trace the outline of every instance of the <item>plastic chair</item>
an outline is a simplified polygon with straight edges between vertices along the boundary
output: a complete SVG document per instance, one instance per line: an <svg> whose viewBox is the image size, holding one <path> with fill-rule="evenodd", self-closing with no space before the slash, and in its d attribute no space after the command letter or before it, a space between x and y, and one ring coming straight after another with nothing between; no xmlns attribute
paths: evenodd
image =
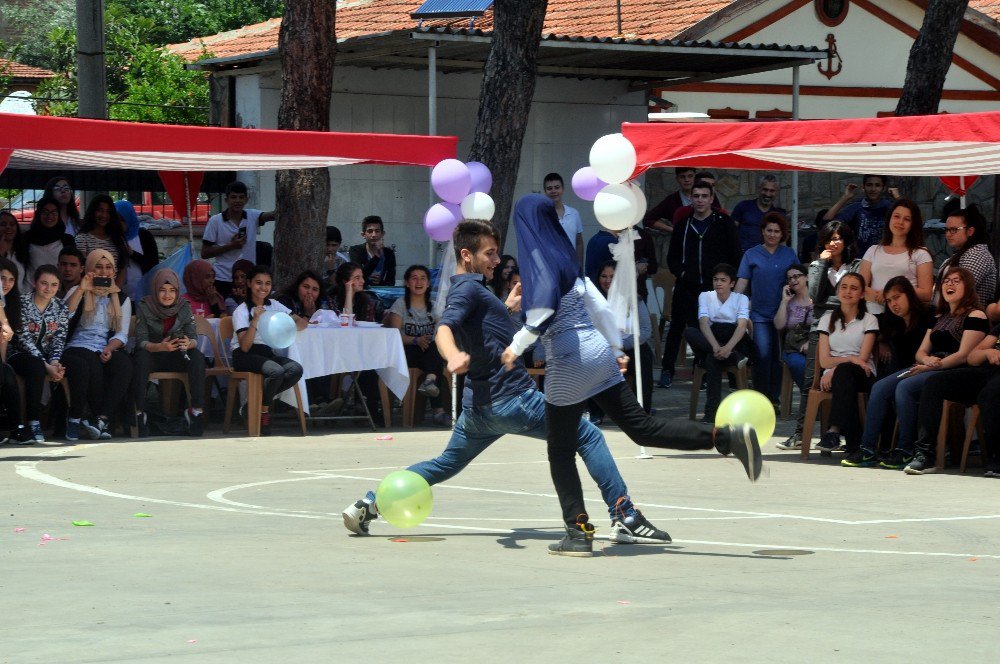
<svg viewBox="0 0 1000 664"><path fill-rule="evenodd" d="M702 382L706 376L707 372L705 368L699 364L695 364L692 380L689 414L689 420L695 420L697 415L698 399ZM736 365L728 365L724 368L724 372L732 376L738 389L747 389L749 382L748 364L741 368Z"/></svg>
<svg viewBox="0 0 1000 664"><path fill-rule="evenodd" d="M984 428L980 416L980 409L978 405L967 405L946 400L943 404L942 416L937 439L937 445L935 467L943 470L948 440L948 433L952 412L962 408L963 415L967 409L971 410L969 422L965 432L961 457L960 472L965 473L969 452L974 434L978 432L980 441L985 439Z"/></svg>
<svg viewBox="0 0 1000 664"><path fill-rule="evenodd" d="M233 370L230 358L227 353L223 352L216 355L222 362L230 382L227 392L227 400L223 426L223 431L229 433L233 412L238 391L237 387L240 380L247 383L247 414L248 434L252 437L260 436L260 424L263 396L263 374ZM307 429L300 387L296 384L293 388L297 404L297 409L302 435L307 435ZM219 327L219 335L221 339L226 340L232 339L234 335L233 321L231 317L220 318Z"/></svg>
<svg viewBox="0 0 1000 664"><path fill-rule="evenodd" d="M426 398L417 391L426 374L420 369L416 368L409 368L410 382L402 403L403 415L403 427L412 427L423 422L426 409ZM450 400L450 394L451 374L445 370L442 374L445 382L445 387L441 396L443 400ZM380 390L384 392L386 388L380 379ZM386 412L385 400L383 396L383 411ZM387 421L386 428L391 425Z"/></svg>

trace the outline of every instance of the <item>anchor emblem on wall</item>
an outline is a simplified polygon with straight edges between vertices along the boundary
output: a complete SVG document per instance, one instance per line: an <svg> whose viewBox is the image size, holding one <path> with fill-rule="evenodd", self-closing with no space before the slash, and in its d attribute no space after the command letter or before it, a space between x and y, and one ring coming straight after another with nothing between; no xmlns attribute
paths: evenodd
<svg viewBox="0 0 1000 664"><path fill-rule="evenodd" d="M828 54L826 60L826 68L825 70L822 61L817 63L817 67L820 73L830 79L837 75L841 72L843 62L837 49L835 36L831 33L826 36L826 41L828 45Z"/></svg>

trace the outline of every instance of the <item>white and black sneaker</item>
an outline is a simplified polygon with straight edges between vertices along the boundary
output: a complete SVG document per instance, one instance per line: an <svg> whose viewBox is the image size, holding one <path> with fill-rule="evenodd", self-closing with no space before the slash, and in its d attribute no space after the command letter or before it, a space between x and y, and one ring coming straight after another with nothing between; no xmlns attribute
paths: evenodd
<svg viewBox="0 0 1000 664"><path fill-rule="evenodd" d="M375 504L375 496L373 492L369 491L365 497L343 510L342 515L345 528L357 535L365 536L369 535L369 526L370 522L376 519L378 515L377 508Z"/></svg>
<svg viewBox="0 0 1000 664"><path fill-rule="evenodd" d="M666 532L658 529L645 518L637 509L634 514L620 519L615 519L611 527L610 540L619 543L645 543L668 544L672 542L670 535Z"/></svg>
<svg viewBox="0 0 1000 664"><path fill-rule="evenodd" d="M731 454L741 462L751 482L756 482L761 474L763 466L762 455L755 430L748 424L728 426L718 431L716 439L716 449L725 456Z"/></svg>
<svg viewBox="0 0 1000 664"><path fill-rule="evenodd" d="M783 450L799 450L802 446L802 441L801 434L794 434L784 441L776 443L775 448Z"/></svg>
<svg viewBox="0 0 1000 664"><path fill-rule="evenodd" d="M101 432L99 428L93 425L87 420L81 420L79 432L81 436L93 440L99 440L101 437Z"/></svg>

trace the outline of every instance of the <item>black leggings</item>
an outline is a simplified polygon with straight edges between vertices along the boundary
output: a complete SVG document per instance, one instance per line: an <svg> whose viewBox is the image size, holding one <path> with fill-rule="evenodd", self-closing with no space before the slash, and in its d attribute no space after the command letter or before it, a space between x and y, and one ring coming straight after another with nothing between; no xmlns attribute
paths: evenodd
<svg viewBox="0 0 1000 664"><path fill-rule="evenodd" d="M40 421L42 392L47 375L44 360L26 352L19 352L8 359L10 368L24 380L24 393L27 421ZM20 418L20 403L15 411L16 415L9 412L8 414L16 419Z"/></svg>
<svg viewBox="0 0 1000 664"><path fill-rule="evenodd" d="M444 362L435 346L432 342L425 351L418 346L405 346L404 349L408 366L423 371L425 375L432 374L436 376L435 383L439 390L439 395L429 399L432 408L442 408L444 403L442 396L447 389L443 374Z"/></svg>
<svg viewBox="0 0 1000 664"><path fill-rule="evenodd" d="M16 379L15 373L12 367L5 362L0 365L0 403L2 403L7 413L8 421L10 422L12 431L17 425L22 424L20 410L20 394Z"/></svg>
<svg viewBox="0 0 1000 664"><path fill-rule="evenodd" d="M968 406L978 403L986 440L979 440L987 465L996 465L1000 460L1000 410L997 406L1000 401L1000 369L992 364L978 367L961 367L935 372L927 379L922 390L918 410L918 434L914 448L932 463L936 460L937 439L945 400L961 403Z"/></svg>
<svg viewBox="0 0 1000 664"><path fill-rule="evenodd" d="M623 381L591 397L634 443L650 447L690 451L713 449L715 445L712 426L683 419L669 419L647 415L639 405L634 394ZM574 527L580 515L586 514L575 456L579 444L577 430L584 407L583 403L561 406L546 403L547 447L550 470L567 526Z"/></svg>
<svg viewBox="0 0 1000 664"><path fill-rule="evenodd" d="M268 407L280 393L296 385L303 375L303 368L299 363L288 358L276 355L270 347L262 344L253 344L249 350L245 352L238 348L233 350L233 368L237 371L244 371L262 374L264 378L263 383L263 407Z"/></svg>
<svg viewBox="0 0 1000 664"><path fill-rule="evenodd" d="M862 424L858 407L858 394L869 393L875 380L875 375L866 375L864 369L853 363L843 363L835 366L832 381L832 399L828 425L837 427L844 436L848 449L855 450L859 448L862 431Z"/></svg>
<svg viewBox="0 0 1000 664"><path fill-rule="evenodd" d="M190 408L203 408L205 401L205 371L206 367L204 355L195 347L185 352L189 359L185 359L185 353L181 351L153 352L138 348L134 354L135 373L134 382L136 410L145 411L146 390L150 372L187 372L190 394Z"/></svg>
<svg viewBox="0 0 1000 664"><path fill-rule="evenodd" d="M133 372L132 358L122 348L113 352L108 362L102 362L99 352L77 347L72 347L65 350L61 360L66 369L66 377L69 382L70 395L69 418L74 419L81 419L88 405L92 417L109 417L118 411L128 395Z"/></svg>

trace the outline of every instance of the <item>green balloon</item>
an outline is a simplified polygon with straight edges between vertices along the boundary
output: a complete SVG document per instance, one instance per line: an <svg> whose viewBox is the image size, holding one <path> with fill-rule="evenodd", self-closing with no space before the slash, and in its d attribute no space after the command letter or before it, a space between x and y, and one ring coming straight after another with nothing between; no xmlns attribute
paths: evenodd
<svg viewBox="0 0 1000 664"><path fill-rule="evenodd" d="M402 528L410 528L419 525L431 514L433 499L431 489L426 480L418 474L408 470L402 470L391 473L383 479L376 492L376 503L380 515L393 525Z"/></svg>
<svg viewBox="0 0 1000 664"><path fill-rule="evenodd" d="M761 446L773 435L776 423L774 407L768 398L758 391L746 389L733 392L722 401L716 413L716 426L750 424L755 430Z"/></svg>

